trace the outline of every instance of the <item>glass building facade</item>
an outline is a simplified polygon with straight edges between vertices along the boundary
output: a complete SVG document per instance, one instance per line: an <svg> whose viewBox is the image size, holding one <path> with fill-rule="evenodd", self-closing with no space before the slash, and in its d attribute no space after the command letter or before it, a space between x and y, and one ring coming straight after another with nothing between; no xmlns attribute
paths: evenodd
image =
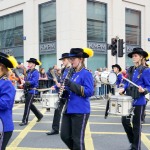
<svg viewBox="0 0 150 150"><path fill-rule="evenodd" d="M87 1L87 41L88 47L92 48L94 50L94 54L95 54L93 57L88 59L88 68L94 71L99 68L103 68L107 66L107 45L106 47L107 39L107 5L104 3L102 3L94 1Z"/></svg>
<svg viewBox="0 0 150 150"><path fill-rule="evenodd" d="M140 47L141 45L141 12L136 10L126 8L125 13L125 29L126 45L126 54L127 54L132 51L133 48L136 47ZM132 59L128 58L128 56L126 56L126 65L128 66L132 65Z"/></svg>
<svg viewBox="0 0 150 150"><path fill-rule="evenodd" d="M56 1L49 1L51 2L44 3L40 5L39 6L39 37L40 51L39 49L40 55L40 59L43 63L42 67L44 67L47 71L48 69L48 68L53 66L57 62L56 59Z"/></svg>
<svg viewBox="0 0 150 150"><path fill-rule="evenodd" d="M15 55L18 60L23 62L23 11L20 11L18 12L4 16L0 17L0 51L13 55Z"/></svg>

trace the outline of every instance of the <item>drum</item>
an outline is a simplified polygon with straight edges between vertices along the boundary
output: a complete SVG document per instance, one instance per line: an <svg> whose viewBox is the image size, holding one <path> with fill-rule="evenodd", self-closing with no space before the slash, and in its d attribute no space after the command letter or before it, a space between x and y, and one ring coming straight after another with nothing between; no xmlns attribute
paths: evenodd
<svg viewBox="0 0 150 150"><path fill-rule="evenodd" d="M109 114L114 115L123 116L127 116L131 114L132 104L132 100L133 100L131 96L116 96L114 95L110 97L109 104Z"/></svg>
<svg viewBox="0 0 150 150"><path fill-rule="evenodd" d="M116 83L117 79L117 77L116 73L112 72L109 72L105 71L101 73L100 78L101 82L105 84L109 84L112 85Z"/></svg>
<svg viewBox="0 0 150 150"><path fill-rule="evenodd" d="M24 90L22 89L16 89L15 102L20 102L21 101L23 96L24 96Z"/></svg>
<svg viewBox="0 0 150 150"><path fill-rule="evenodd" d="M47 94L42 94L41 99L42 97L42 107L45 108L54 108L54 110L57 106L58 97L58 93L45 93Z"/></svg>

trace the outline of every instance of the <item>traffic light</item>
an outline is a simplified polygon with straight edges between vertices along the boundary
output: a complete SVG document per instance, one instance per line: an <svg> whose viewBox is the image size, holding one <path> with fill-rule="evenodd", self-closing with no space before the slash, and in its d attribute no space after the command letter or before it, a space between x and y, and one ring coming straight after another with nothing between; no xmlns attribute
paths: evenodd
<svg viewBox="0 0 150 150"><path fill-rule="evenodd" d="M123 57L123 48L124 50L123 43L124 45L123 39L119 39L118 42L118 57Z"/></svg>
<svg viewBox="0 0 150 150"><path fill-rule="evenodd" d="M111 48L111 55L114 56L117 54L117 39L113 38L111 40L110 50Z"/></svg>

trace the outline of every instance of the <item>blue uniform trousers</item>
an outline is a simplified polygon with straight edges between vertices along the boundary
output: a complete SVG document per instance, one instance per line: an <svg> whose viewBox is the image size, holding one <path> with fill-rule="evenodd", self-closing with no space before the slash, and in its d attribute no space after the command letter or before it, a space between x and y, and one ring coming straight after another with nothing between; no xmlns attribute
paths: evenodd
<svg viewBox="0 0 150 150"><path fill-rule="evenodd" d="M84 138L85 134L84 136L86 126L89 116L89 114L63 114L61 129L61 138L66 145L67 145L69 149L74 150L85 150Z"/></svg>
<svg viewBox="0 0 150 150"><path fill-rule="evenodd" d="M65 103L61 100L63 99L60 99L60 101L58 105L58 107L59 108L55 109L54 114L52 126L52 128L54 131L58 131L59 133L60 120L62 111Z"/></svg>
<svg viewBox="0 0 150 150"><path fill-rule="evenodd" d="M34 95L34 94L27 93L26 95L25 93L25 106L24 113L22 121L24 123L28 123L28 121L30 110L31 108L31 110L39 120L42 116L43 116L41 112L37 109L33 103Z"/></svg>
<svg viewBox="0 0 150 150"><path fill-rule="evenodd" d="M122 123L126 133L127 133L127 136L129 141L132 145L132 150L141 150L141 126L142 128L141 123L141 119L143 108L143 106L139 105L140 106L135 106L134 113L132 121L133 126L131 126L131 117L123 116L122 119Z"/></svg>
<svg viewBox="0 0 150 150"><path fill-rule="evenodd" d="M0 139L0 142L2 142L2 147L0 147L0 150L5 150L10 138L11 138L13 131L9 131L11 132L4 132L2 139ZM1 144L0 143L0 145L1 145Z"/></svg>

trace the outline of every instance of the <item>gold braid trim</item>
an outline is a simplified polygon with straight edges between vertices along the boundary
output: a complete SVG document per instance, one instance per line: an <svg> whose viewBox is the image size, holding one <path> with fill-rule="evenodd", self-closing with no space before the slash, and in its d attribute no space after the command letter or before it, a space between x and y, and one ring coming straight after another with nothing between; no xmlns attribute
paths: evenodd
<svg viewBox="0 0 150 150"><path fill-rule="evenodd" d="M84 89L82 85L81 87L81 93L83 97L84 95Z"/></svg>

